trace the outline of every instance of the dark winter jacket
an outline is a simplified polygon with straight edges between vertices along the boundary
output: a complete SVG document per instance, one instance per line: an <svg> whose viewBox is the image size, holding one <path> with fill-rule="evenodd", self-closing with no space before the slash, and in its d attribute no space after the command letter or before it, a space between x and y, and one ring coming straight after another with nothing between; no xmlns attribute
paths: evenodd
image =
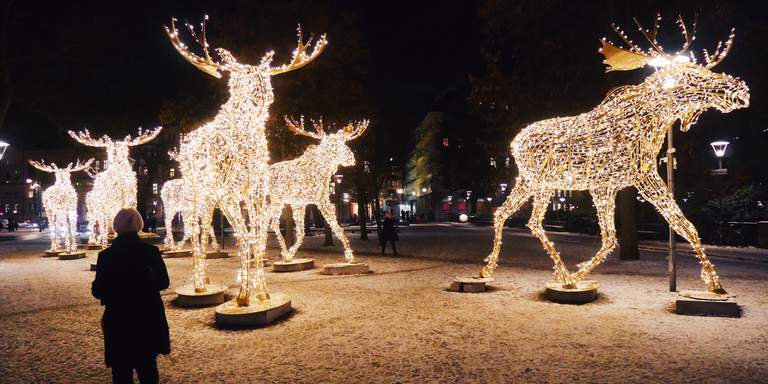
<svg viewBox="0 0 768 384"><path fill-rule="evenodd" d="M166 354L170 352L170 341L167 321L165 316L164 305L159 292L169 287L169 280L166 268L157 247L142 242L135 232L119 234L110 247L99 253L98 257L96 277L92 285L92 293L105 307L102 323L105 349L105 362L108 367L118 364L127 363L158 354Z"/></svg>
<svg viewBox="0 0 768 384"><path fill-rule="evenodd" d="M385 218L383 225L382 232L382 241L398 241L397 229L394 225L392 218Z"/></svg>

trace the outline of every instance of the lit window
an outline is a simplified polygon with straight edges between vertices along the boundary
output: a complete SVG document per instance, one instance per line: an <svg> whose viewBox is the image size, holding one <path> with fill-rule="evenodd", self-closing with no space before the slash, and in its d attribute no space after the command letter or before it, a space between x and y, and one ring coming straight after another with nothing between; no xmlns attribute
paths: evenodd
<svg viewBox="0 0 768 384"><path fill-rule="evenodd" d="M152 186L152 191L154 195L157 195L158 193L158 185L157 183L153 183Z"/></svg>
<svg viewBox="0 0 768 384"><path fill-rule="evenodd" d="M175 177L175 168L170 168L170 177Z"/></svg>
<svg viewBox="0 0 768 384"><path fill-rule="evenodd" d="M443 147L448 147L449 145L449 140L446 136L446 138L443 138L442 143Z"/></svg>
<svg viewBox="0 0 768 384"><path fill-rule="evenodd" d="M28 193L28 198L30 198L30 199L34 197L34 193L33 190L29 190Z"/></svg>
<svg viewBox="0 0 768 384"><path fill-rule="evenodd" d="M495 157L490 157L490 166L494 167L495 169L497 165L496 162Z"/></svg>
<svg viewBox="0 0 768 384"><path fill-rule="evenodd" d="M144 167L143 170L143 175L146 175L144 176L148 175L148 167Z"/></svg>

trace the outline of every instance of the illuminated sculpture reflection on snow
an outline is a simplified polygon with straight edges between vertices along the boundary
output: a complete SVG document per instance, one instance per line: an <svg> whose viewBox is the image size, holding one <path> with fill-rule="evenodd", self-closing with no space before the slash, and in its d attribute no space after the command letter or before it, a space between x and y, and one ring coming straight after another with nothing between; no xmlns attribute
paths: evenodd
<svg viewBox="0 0 768 384"><path fill-rule="evenodd" d="M133 171L129 157L129 147L146 143L156 138L162 128L158 127L150 131L143 132L140 127L138 135L135 139L129 134L121 140L115 141L105 135L98 139L93 139L87 129L81 132L68 131L69 135L78 142L87 146L105 148L107 154L106 169L94 176L93 189L86 196L86 205L89 224L91 228L91 235L88 242L105 246L107 242L107 235L112 229L112 220L119 210L123 208L137 208L137 174ZM100 224L97 237L96 233L96 223Z"/></svg>
<svg viewBox="0 0 768 384"><path fill-rule="evenodd" d="M704 50L704 64L697 64L692 54L686 54L695 34L695 24L690 32L681 18L677 18L685 41L683 49L675 54L666 54L655 38L660 17L656 18L653 30L639 29L651 44L650 50L642 51L614 24L614 29L628 45L629 49L621 48L603 39L601 52L605 57L606 71L635 69L650 65L657 69L641 85L620 87L610 92L602 103L591 111L575 116L554 118L533 123L522 130L511 143L511 150L519 170L519 175L509 197L495 213L495 237L492 251L481 273L483 277L490 276L496 268L504 221L532 196L533 210L528 225L554 261L555 279L567 288L573 287L600 263L617 245L614 224L615 197L618 190L628 186L635 186L643 198L653 204L674 230L691 244L702 266L701 276L711 292L724 293L714 266L707 257L695 227L686 219L657 171L656 162L669 126L680 120L682 131L687 131L703 111L713 108L725 113L749 106L749 91L744 81L709 70L727 55L732 44L733 30L726 44L719 43L713 55ZM595 202L603 243L593 258L578 265L578 270L571 274L543 230L542 223L549 200L556 190L588 190Z"/></svg>
<svg viewBox="0 0 768 384"><path fill-rule="evenodd" d="M271 76L300 68L312 61L321 53L328 42L323 34L310 52L306 51L312 39L305 43L299 28L298 44L289 63L278 67L271 67L274 52L265 53L258 65L240 64L229 51L221 48L215 49L221 61L216 63L209 54L204 21L198 35L190 24L186 26L202 48L203 57L193 53L179 38L174 20L166 31L174 47L186 60L213 77L220 78L222 70L228 72L229 99L223 104L214 119L184 137L177 157L184 179L184 195L190 202L191 213L187 216L200 217L202 212L213 212L214 207L219 206L232 227L237 238L241 260L238 275L240 290L236 299L238 306L250 306L253 287L258 301L269 300L263 267L269 217L266 209L269 193L268 154L265 125L273 99ZM199 220L193 219L191 236L194 267L193 282L196 292L206 291L205 264Z"/></svg>
<svg viewBox="0 0 768 384"><path fill-rule="evenodd" d="M354 263L354 256L348 240L338 222L333 203L329 200L328 183L339 166L347 167L355 165L354 155L346 143L358 137L368 128L369 120L364 120L346 125L342 130L334 133L325 133L322 120L313 123L316 132L305 131L303 118L298 123L286 118L287 125L292 132L319 140L319 145L310 147L299 158L270 165L270 207L273 229L282 248L282 257L284 262L290 262L304 239L304 210L307 205L315 203L335 234L342 242L347 262ZM296 243L288 249L279 229L279 218L284 205L292 206L296 230Z"/></svg>
<svg viewBox="0 0 768 384"><path fill-rule="evenodd" d="M66 168L60 168L54 163L45 166L44 161L39 162L30 160L29 163L34 167L42 171L55 174L55 184L42 192L42 202L50 224L51 251L73 252L77 250L77 193L71 181L71 173L87 169L94 159L90 159L84 163L69 163Z"/></svg>

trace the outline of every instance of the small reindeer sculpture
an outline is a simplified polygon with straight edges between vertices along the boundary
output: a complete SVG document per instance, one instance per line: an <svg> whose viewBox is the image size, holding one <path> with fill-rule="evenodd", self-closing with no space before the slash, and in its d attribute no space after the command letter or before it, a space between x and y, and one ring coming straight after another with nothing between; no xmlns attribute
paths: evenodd
<svg viewBox="0 0 768 384"><path fill-rule="evenodd" d="M46 166L44 161L37 162L30 159L29 163L38 170L55 174L55 183L42 193L42 203L50 222L51 251L73 252L77 250L77 193L71 181L71 173L86 170L94 159L90 159L83 163L78 160L74 165L70 163L64 168L59 168L54 162Z"/></svg>
<svg viewBox="0 0 768 384"><path fill-rule="evenodd" d="M87 129L81 132L68 131L69 135L78 142L87 146L105 148L107 153L107 168L102 172L94 175L94 189L86 195L86 204L89 222L91 229L90 243L106 246L107 242L107 235L112 229L112 220L119 210L123 208L137 208L137 179L129 158L129 148L149 142L158 136L163 127L158 127L153 130L143 133L140 127L138 135L135 139L129 135L118 141L114 141L106 135L99 139L93 139ZM95 226L97 221L100 225L97 236Z"/></svg>
<svg viewBox="0 0 768 384"><path fill-rule="evenodd" d="M660 19L657 15L653 30L646 30L635 20L652 47L645 52L632 42L623 31L614 25L614 29L630 48L621 48L603 39L601 52L605 57L606 71L636 69L649 65L658 69L640 85L621 87L610 92L602 103L591 111L575 116L554 118L533 123L522 130L511 143L511 151L519 170L519 175L509 197L495 213L495 237L492 250L480 275L487 278L495 270L501 245L504 221L533 196L533 210L528 225L554 262L555 279L566 288L572 288L589 273L617 246L614 223L615 197L618 190L628 186L635 186L642 197L653 205L676 232L691 244L702 266L701 277L711 292L725 294L714 266L707 257L695 227L686 219L657 171L656 161L669 127L679 120L683 132L687 131L703 111L712 108L724 113L749 106L749 89L740 79L710 71L729 53L734 35L733 30L725 44L719 43L713 55L704 50L704 64L697 64L693 56L685 54L694 39L695 24L690 32L680 16L677 21L685 41L681 50L674 54L666 53L656 39ZM588 190L593 198L602 235L602 245L593 258L580 264L574 273L569 272L556 249L543 230L542 223L548 203L555 190Z"/></svg>
<svg viewBox="0 0 768 384"><path fill-rule="evenodd" d="M263 260L265 252L269 217L266 211L269 193L268 154L265 126L274 97L271 84L272 76L299 69L317 58L328 43L324 34L319 38L312 49L308 51L312 37L305 43L299 28L298 42L289 63L276 67L272 67L274 52L265 53L258 65L241 64L228 50L216 48L220 62L214 61L209 53L206 38L206 17L200 26L199 35L191 25L187 24L190 33L202 48L203 56L193 52L181 41L173 19L166 32L174 47L183 58L207 74L221 79L221 72L228 72L229 99L224 103L213 120L186 135L182 141L178 155L181 170L185 180L184 195L190 201L191 217L201 217L201 212L211 211L218 206L232 226L238 241L240 260L238 279L241 286L235 302L240 307L249 306L254 295L260 303L270 299L263 270ZM206 291L205 258L198 220L193 220L191 235L194 265L194 287L197 292Z"/></svg>
<svg viewBox="0 0 768 384"><path fill-rule="evenodd" d="M166 236L164 242L167 250L176 250L181 248L191 235L186 229L186 224L183 238L179 243L175 242L173 237L172 228L173 219L179 212L181 220L190 221L196 218L187 216L191 214L188 202L185 198L183 192L184 191L183 178L166 181L161 190L165 220ZM207 238L212 248L219 248L215 238L212 224L209 230L203 235L203 239ZM206 223L204 219L200 222ZM212 212L209 217L212 219ZM208 224L212 221L208 219ZM207 230L207 226L202 227Z"/></svg>
<svg viewBox="0 0 768 384"><path fill-rule="evenodd" d="M355 164L354 154L346 143L362 135L369 125L368 119L350 123L337 133L325 133L322 120L313 123L315 132L305 131L303 117L298 123L286 117L287 127L296 134L307 136L320 141L319 145L309 147L299 158L274 164L269 167L270 183L270 207L272 227L282 248L281 254L284 262L291 261L304 239L304 217L305 207L310 204L316 204L321 213L343 245L345 258L350 264L355 262L353 252L343 230L338 223L334 206L328 196L328 183L339 167L349 167ZM296 242L292 247L288 248L280 232L279 221L282 210L286 204L292 208L296 229Z"/></svg>

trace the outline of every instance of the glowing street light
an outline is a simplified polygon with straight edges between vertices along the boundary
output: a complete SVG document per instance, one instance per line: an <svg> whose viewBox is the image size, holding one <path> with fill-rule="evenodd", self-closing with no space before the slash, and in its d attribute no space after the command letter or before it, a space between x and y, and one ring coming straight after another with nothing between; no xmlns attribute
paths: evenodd
<svg viewBox="0 0 768 384"><path fill-rule="evenodd" d="M727 169L722 168L722 159L724 156L727 148L730 142L726 141L715 141L710 143L710 145L714 151L715 155L718 159L718 169L712 171L712 175L723 175L727 174Z"/></svg>
<svg viewBox="0 0 768 384"><path fill-rule="evenodd" d="M0 160L2 159L5 152L9 145L8 143L0 140Z"/></svg>

